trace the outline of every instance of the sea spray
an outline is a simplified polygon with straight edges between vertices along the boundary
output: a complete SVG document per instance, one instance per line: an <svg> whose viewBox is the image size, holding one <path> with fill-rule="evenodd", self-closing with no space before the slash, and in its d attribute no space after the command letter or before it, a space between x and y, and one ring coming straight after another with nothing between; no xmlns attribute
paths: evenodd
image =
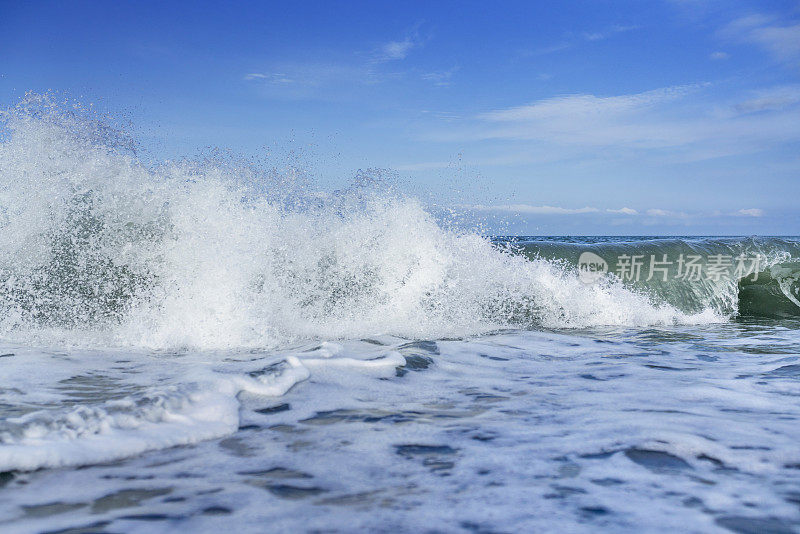
<svg viewBox="0 0 800 534"><path fill-rule="evenodd" d="M501 328L562 327L655 324L721 320L713 308L687 314L667 302L656 302L610 278L592 286L583 285L572 270L556 262L528 258L502 250L480 235L443 228L418 200L376 187L361 187L334 194L307 193L308 202L283 202L270 192L284 183L267 175L254 178L252 168L185 161L146 165L106 123L54 104L49 98L32 96L2 115L7 133L0 148L0 331L5 338L49 340L85 345L216 348L281 345L296 339L353 337L384 333L415 337L464 336Z"/></svg>

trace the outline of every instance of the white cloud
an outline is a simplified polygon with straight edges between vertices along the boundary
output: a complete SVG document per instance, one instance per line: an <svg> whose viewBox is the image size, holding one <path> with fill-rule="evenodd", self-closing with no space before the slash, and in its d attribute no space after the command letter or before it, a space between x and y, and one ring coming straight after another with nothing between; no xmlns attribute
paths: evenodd
<svg viewBox="0 0 800 534"><path fill-rule="evenodd" d="M591 32L586 32L582 34L583 39L590 41L595 41L604 40L614 35L638 29L641 27L637 25L615 25L603 31Z"/></svg>
<svg viewBox="0 0 800 534"><path fill-rule="evenodd" d="M561 96L538 101L530 104L482 114L479 118L497 122L506 122L545 119L557 119L569 116L577 118L584 117L592 117L636 111L678 98L697 88L697 86L673 86L636 94L606 97L599 97L592 95L584 94Z"/></svg>
<svg viewBox="0 0 800 534"><path fill-rule="evenodd" d="M671 214L669 211L661 209L649 209L648 211L647 209L647 214L651 216L667 216Z"/></svg>
<svg viewBox="0 0 800 534"><path fill-rule="evenodd" d="M294 83L294 80L286 76L285 74L281 73L274 73L272 79L273 83Z"/></svg>
<svg viewBox="0 0 800 534"><path fill-rule="evenodd" d="M756 44L781 61L794 62L800 60L800 22L794 21L788 23L775 17L757 14L736 19L725 27L719 34L723 37L749 43Z"/></svg>
<svg viewBox="0 0 800 534"><path fill-rule="evenodd" d="M319 61L321 62L285 62L271 65L269 70L258 72L252 72L244 76L244 79L257 86L264 92L292 98L312 98L335 99L352 92L354 88L382 82L389 78L366 65Z"/></svg>
<svg viewBox="0 0 800 534"><path fill-rule="evenodd" d="M523 204L485 205L480 204L476 205L463 206L476 211L491 212L501 212L513 214L536 215L564 215L597 214L605 213L615 215L641 215L637 210L625 207L618 209L608 209L602 210L595 207L567 208L556 206ZM741 209L735 212L725 212L718 210L707 212L688 212L656 208L646 209L644 214L652 219L674 219L685 223L699 219L714 218L735 216L740 217L764 217L764 210L757 208ZM632 219L614 219L631 221ZM646 219L640 222L647 223Z"/></svg>
<svg viewBox="0 0 800 534"><path fill-rule="evenodd" d="M249 81L250 80L262 80L269 83L278 84L289 84L294 83L297 81L283 73L276 72L267 74L263 73L250 73L245 75L244 79Z"/></svg>
<svg viewBox="0 0 800 534"><path fill-rule="evenodd" d="M396 61L405 59L413 49L423 46L423 40L419 34L419 23L412 28L412 30L401 40L390 41L380 46L375 52L374 57L374 61L378 63L390 61Z"/></svg>
<svg viewBox="0 0 800 534"><path fill-rule="evenodd" d="M648 209L646 213L652 217L662 217L677 218L684 219L689 217L688 213L661 209Z"/></svg>
<svg viewBox="0 0 800 534"><path fill-rule="evenodd" d="M741 209L735 214L741 216L758 217L762 217L764 215L764 211L762 209L754 208L750 208L748 209Z"/></svg>
<svg viewBox="0 0 800 534"><path fill-rule="evenodd" d="M758 91L744 97L721 100L707 89L710 83L660 88L639 93L605 96L586 94L557 96L518 106L484 112L450 126L441 123L426 133L425 140L444 142L476 142L488 140L515 142L505 146L528 156L528 162L566 160L605 160L636 157L639 162L646 156L654 161L690 162L775 149L800 140L800 86L785 86Z"/></svg>
<svg viewBox="0 0 800 534"><path fill-rule="evenodd" d="M720 51L717 51L710 54L709 58L716 61L729 59L731 57L728 53Z"/></svg>
<svg viewBox="0 0 800 534"><path fill-rule="evenodd" d="M568 37L564 40L549 46L543 47L533 50L524 52L521 54L525 56L540 55L545 55L557 52L574 47L582 42L593 42L605 40L610 38L617 34L639 29L639 25L614 25L602 30L586 32L581 33L579 36Z"/></svg>
<svg viewBox="0 0 800 534"><path fill-rule="evenodd" d="M486 124L478 135L485 139L503 139L534 140L567 145L582 145L627 147L666 147L679 145L697 139L697 130L679 121L675 113L670 113L667 105L697 90L699 85L668 87L636 94L613 96L599 96L583 94L552 97L525 105L482 113L477 118Z"/></svg>
<svg viewBox="0 0 800 534"><path fill-rule="evenodd" d="M450 85L453 75L460 69L459 65L447 70L424 73L421 75L422 79L433 82L434 85L439 86L446 86Z"/></svg>
<svg viewBox="0 0 800 534"><path fill-rule="evenodd" d="M573 43L565 41L533 50L522 51L521 55L526 56L533 56L546 55L561 51L572 47Z"/></svg>
<svg viewBox="0 0 800 534"><path fill-rule="evenodd" d="M407 38L402 41L394 41L387 43L381 47L381 54L380 58L384 60L400 60L404 59L415 45L414 41L410 38Z"/></svg>
<svg viewBox="0 0 800 534"><path fill-rule="evenodd" d="M764 111L775 111L784 109L800 102L800 85L792 85L773 88L757 92L755 98L740 103L736 106L737 110L746 113Z"/></svg>
<svg viewBox="0 0 800 534"><path fill-rule="evenodd" d="M402 39L387 42L375 48L351 55L349 60L334 59L326 61L324 51L317 55L322 59L316 61L282 62L273 63L268 70L244 74L244 80L261 83L263 88L294 98L319 98L330 99L337 89L343 92L354 87L372 85L404 77L407 73L393 71L383 66L387 62L404 60L411 51L422 46L425 42L420 36L417 25ZM436 85L447 85L458 67L447 70L424 73L423 78L431 81Z"/></svg>
<svg viewBox="0 0 800 534"><path fill-rule="evenodd" d="M497 205L493 206L479 205L472 206L472 209L479 211L494 211L546 215L566 215L575 214L596 213L601 211L597 208L592 207L574 208L566 208L546 205L538 206L523 204L513 204L509 205Z"/></svg>

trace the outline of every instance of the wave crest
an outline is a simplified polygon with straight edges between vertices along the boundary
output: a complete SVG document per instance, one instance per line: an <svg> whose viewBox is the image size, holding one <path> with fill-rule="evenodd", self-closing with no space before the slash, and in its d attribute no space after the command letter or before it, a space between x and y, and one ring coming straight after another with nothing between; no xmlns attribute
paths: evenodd
<svg viewBox="0 0 800 534"><path fill-rule="evenodd" d="M419 201L379 187L361 186L329 196L309 189L289 200L281 193L286 181L247 167L183 161L148 166L135 156L134 143L89 115L64 109L46 98L33 96L2 114L6 132L0 150L0 336L88 344L213 348L278 345L300 338L358 337L381 332L412 337L464 336L506 327L579 327L604 324L631 325L720 320L711 310L689 316L668 304L658 304L610 279L592 286L582 285L573 271L556 262L527 258L498 247L477 234L443 228Z"/></svg>

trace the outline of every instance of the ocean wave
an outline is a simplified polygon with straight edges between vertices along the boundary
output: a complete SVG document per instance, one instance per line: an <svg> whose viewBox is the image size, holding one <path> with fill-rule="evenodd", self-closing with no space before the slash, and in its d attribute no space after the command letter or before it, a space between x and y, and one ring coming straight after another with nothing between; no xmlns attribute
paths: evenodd
<svg viewBox="0 0 800 534"><path fill-rule="evenodd" d="M271 347L306 338L351 338L381 333L420 338L473 335L502 328L563 328L602 325L651 325L722 321L732 310L714 303L687 308L660 295L630 287L610 276L590 286L580 281L574 268L555 258L530 258L475 233L444 228L418 200L381 187L361 185L329 195L308 188L286 192L286 180L253 168L210 160L147 164L137 157L130 141L99 120L34 95L1 115L6 133L0 149L0 337L81 345L205 348Z"/></svg>
<svg viewBox="0 0 800 534"><path fill-rule="evenodd" d="M515 238L501 242L510 242L522 253L532 258L563 262L577 268L581 254L590 253L604 260L609 274L623 279L631 289L649 294L656 301L667 302L684 312L691 314L711 309L721 316L795 317L800 315L800 242L795 238L768 237L694 238L693 237L643 239L609 238L585 239L581 242L563 239ZM638 272L632 273L631 261L639 262ZM693 268L686 266L694 260Z"/></svg>

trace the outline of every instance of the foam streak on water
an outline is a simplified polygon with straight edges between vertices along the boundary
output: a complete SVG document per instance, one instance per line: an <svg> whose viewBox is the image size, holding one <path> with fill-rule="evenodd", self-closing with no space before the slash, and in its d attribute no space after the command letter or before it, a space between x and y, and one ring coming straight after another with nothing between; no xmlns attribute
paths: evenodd
<svg viewBox="0 0 800 534"><path fill-rule="evenodd" d="M799 525L800 343L796 328L756 322L700 327L605 329L567 333L513 331L465 340L412 342L388 336L321 346L310 344L273 352L154 354L111 351L50 352L3 347L4 365L20 388L4 388L4 401L32 412L17 419L50 421L44 440L61 440L59 465L83 461L79 441L97 454L91 465L129 451L134 436L154 449L181 435L180 444L217 436L188 447L155 450L123 460L78 470L11 471L2 475L0 514L4 532L35 532L80 527L106 531L151 532L179 528L206 533L234 524L241 530L257 532L267 523L277 530L494 531L547 529L556 521L572 532L635 530L713 532L792 532ZM103 426L90 417L70 422L63 406L93 406L130 417L131 423ZM173 401L154 417L142 408L142 399L157 399L157 392ZM36 459L48 447L33 434L20 439ZM294 357L309 373L282 396L272 396L306 375L280 378L301 368L290 363Z"/></svg>
<svg viewBox="0 0 800 534"><path fill-rule="evenodd" d="M164 355L132 354L121 360L105 353L85 352L68 356L43 350L26 350L6 353L4 385L18 384L6 392L7 406L0 413L0 471L23 471L55 467L88 465L122 459L148 451L195 443L232 434L239 428L239 396L278 397L310 376L310 369L349 368L371 372L392 371L406 362L397 352L390 352L365 360L350 357L330 358L339 348L326 342L321 348L296 354L283 352L280 357L250 357L247 365L237 365L237 373L230 372L232 366L211 365L196 357L175 358ZM51 370L43 376L39 371L43 366ZM145 375L138 380L127 378L140 373ZM242 368L255 367L244 374ZM75 358L81 363L76 371ZM64 366L62 359L71 362Z"/></svg>

